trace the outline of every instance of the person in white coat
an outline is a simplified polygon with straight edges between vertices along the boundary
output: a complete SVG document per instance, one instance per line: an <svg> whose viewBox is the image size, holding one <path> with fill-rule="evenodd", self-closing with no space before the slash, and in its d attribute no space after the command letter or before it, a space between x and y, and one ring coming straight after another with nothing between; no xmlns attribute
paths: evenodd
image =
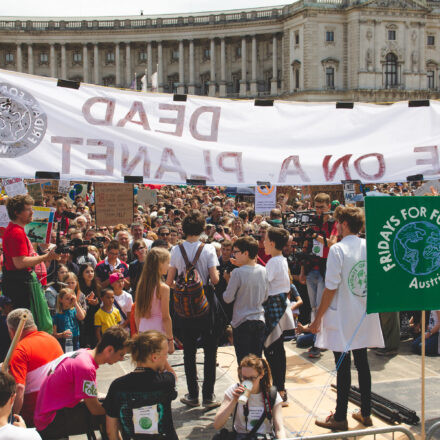
<svg viewBox="0 0 440 440"><path fill-rule="evenodd" d="M371 426L371 377L367 354L367 347L383 347L384 343L378 314L366 314L366 241L358 236L364 225L364 213L362 209L351 207L340 207L334 212L338 223L338 234L343 239L331 247L328 258L324 292L315 319L309 326L309 331L317 334L316 347L333 350L337 369L337 400L335 413L322 420L315 420L316 425L335 430L348 430L347 414L348 399L351 382L350 364L352 351L358 375L361 398L361 410L353 414L353 418L365 426Z"/></svg>

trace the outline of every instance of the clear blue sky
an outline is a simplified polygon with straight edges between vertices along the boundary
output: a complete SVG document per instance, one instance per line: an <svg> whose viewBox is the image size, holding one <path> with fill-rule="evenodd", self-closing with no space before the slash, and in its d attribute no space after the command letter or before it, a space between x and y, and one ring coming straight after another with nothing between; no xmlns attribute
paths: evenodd
<svg viewBox="0 0 440 440"><path fill-rule="evenodd" d="M221 2L212 0L170 0L162 1L140 0L129 0L125 2L118 0L76 0L72 1L66 0L44 0L37 2L34 0L17 0L10 2L3 0L0 12L2 16L99 16L138 15L142 9L145 15L152 14L168 14L210 11L245 8L272 6L286 4L291 2L284 0L222 0Z"/></svg>

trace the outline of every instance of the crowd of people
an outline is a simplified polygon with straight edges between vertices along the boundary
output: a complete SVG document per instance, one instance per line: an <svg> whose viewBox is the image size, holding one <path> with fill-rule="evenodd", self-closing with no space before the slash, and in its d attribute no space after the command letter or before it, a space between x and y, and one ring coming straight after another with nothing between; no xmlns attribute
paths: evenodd
<svg viewBox="0 0 440 440"><path fill-rule="evenodd" d="M157 203L149 206L135 204L132 224L96 225L93 188L90 184L88 194L70 203L61 196L44 202L57 210L50 244L31 243L23 228L32 220L32 197L23 194L5 201L11 222L3 235L0 356L3 361L24 314L24 329L9 361L9 373L0 373L0 438L39 438L35 431L23 431L24 424L35 428L43 439L60 438L99 429L111 439L142 438L142 434L177 439L172 420L172 400L176 399L175 373L166 356L182 348L187 392L180 400L189 407L203 406L208 410L218 408L213 427L220 430L232 415L236 439L272 434L276 438L285 438L281 408L290 404L285 386L286 368L285 340L291 339L300 347L309 347L308 356L317 358L325 348L333 351L338 369L338 400L335 414L315 423L330 429L347 430L347 408L350 383L350 354L344 355L349 342L358 371L362 401L361 410L352 416L366 426L371 426L371 381L366 347L375 347L378 355L395 355L400 339L400 321L415 334L414 351L420 351L420 314L369 314L354 340L349 340L365 309L366 298L349 294L346 289L347 267L366 260L363 209L344 205L323 192L303 201L298 190L277 195L277 204L267 217L255 213L253 203L230 196L217 187L163 186L157 190ZM227 390L222 400L214 394L218 345L234 345L240 382ZM136 370L114 381L105 399L99 398L95 373L100 364L118 362L130 351ZM427 336L428 353L437 355L440 311L431 311ZM316 220L306 234L288 222L291 214L313 208ZM418 185L403 184L374 186L369 190L397 196L411 195ZM197 348L205 351L201 399L196 364ZM11 410L16 420L7 423Z"/></svg>

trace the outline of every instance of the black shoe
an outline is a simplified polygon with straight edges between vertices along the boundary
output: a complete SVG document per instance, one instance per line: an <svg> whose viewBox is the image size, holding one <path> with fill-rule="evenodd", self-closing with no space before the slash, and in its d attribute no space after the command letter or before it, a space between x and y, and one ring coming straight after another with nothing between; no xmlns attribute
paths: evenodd
<svg viewBox="0 0 440 440"><path fill-rule="evenodd" d="M212 409L219 407L221 404L222 403L218 401L217 402L216 397L214 393L211 398L207 399L203 399L202 406L203 404L203 407L209 410Z"/></svg>
<svg viewBox="0 0 440 440"><path fill-rule="evenodd" d="M188 394L187 394L179 400L187 406L194 407L196 407L200 405L200 403L198 397L192 397Z"/></svg>

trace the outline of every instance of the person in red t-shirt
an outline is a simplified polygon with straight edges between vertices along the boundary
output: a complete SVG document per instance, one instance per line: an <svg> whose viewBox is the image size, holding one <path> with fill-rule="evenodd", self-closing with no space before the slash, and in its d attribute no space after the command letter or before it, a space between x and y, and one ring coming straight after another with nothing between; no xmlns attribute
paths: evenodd
<svg viewBox="0 0 440 440"><path fill-rule="evenodd" d="M12 340L18 327L22 314L27 311L28 316L20 339L12 355L9 367L10 372L17 383L16 396L12 413L21 414L27 425L28 426L34 426L33 418L38 394L42 383L47 375L51 362L64 354L58 340L45 332L38 331L31 313L26 309L17 309L9 313L7 320L7 327Z"/></svg>
<svg viewBox="0 0 440 440"><path fill-rule="evenodd" d="M31 222L33 213L32 208L34 201L29 195L17 195L8 200L7 209L10 221L4 233L3 240L3 247L4 261L2 285L3 290L3 294L11 298L14 308L22 307L30 309L30 297L32 293L31 284L38 281L32 268L39 263L56 259L60 259L53 249L46 254L39 256L32 256L34 251L24 229L27 224Z"/></svg>

